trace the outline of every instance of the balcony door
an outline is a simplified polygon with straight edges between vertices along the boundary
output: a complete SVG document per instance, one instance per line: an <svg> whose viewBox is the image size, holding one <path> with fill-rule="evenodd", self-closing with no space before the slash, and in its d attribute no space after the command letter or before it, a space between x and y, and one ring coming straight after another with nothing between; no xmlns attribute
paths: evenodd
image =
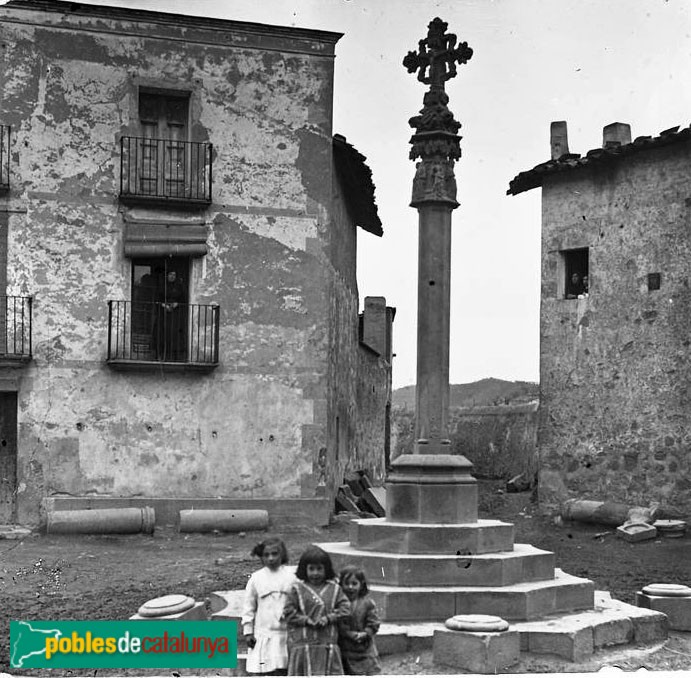
<svg viewBox="0 0 691 678"><path fill-rule="evenodd" d="M190 259L186 257L152 257L132 259L132 356L138 360L155 360L167 362L184 362L188 360L189 279Z"/></svg>
<svg viewBox="0 0 691 678"><path fill-rule="evenodd" d="M0 396L0 524L9 524L15 521L17 482L17 392L2 392Z"/></svg>
<svg viewBox="0 0 691 678"><path fill-rule="evenodd" d="M141 147L140 170L140 193L147 195L171 197L184 197L186 193L185 177L190 175L187 169L186 147L188 124L189 97L183 95L159 94L141 92L139 96L139 115L143 138Z"/></svg>

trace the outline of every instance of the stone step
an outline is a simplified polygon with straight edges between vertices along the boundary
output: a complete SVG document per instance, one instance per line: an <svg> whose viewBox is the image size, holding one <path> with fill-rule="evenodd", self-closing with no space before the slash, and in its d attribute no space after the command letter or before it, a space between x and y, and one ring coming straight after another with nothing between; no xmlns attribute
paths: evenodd
<svg viewBox="0 0 691 678"><path fill-rule="evenodd" d="M646 644L662 641L668 637L668 623L664 614L639 608L611 598L608 592L596 592L595 604L592 610L533 621L518 622L511 626L520 632L521 651L539 654L551 654L576 662L586 659L596 650L629 643Z"/></svg>
<svg viewBox="0 0 691 678"><path fill-rule="evenodd" d="M337 571L347 564L357 565L364 570L370 584L383 584L391 586L502 586L524 582L546 580L554 577L554 554L525 544L515 544L512 551L473 555L457 555L453 554L437 555L403 554L359 550L346 542L319 544L330 555Z"/></svg>
<svg viewBox="0 0 691 678"><path fill-rule="evenodd" d="M514 538L514 524L493 520L482 519L472 523L456 524L421 524L397 522L391 522L384 518L353 520L350 526L350 542L353 547L363 550L382 552L416 554L477 554L512 551Z"/></svg>
<svg viewBox="0 0 691 678"><path fill-rule="evenodd" d="M440 621L458 614L486 614L499 616L508 620L532 620L553 614L592 608L594 586L591 580L571 576L555 568L553 579L515 584L500 587L482 586L404 586L398 587L374 584L370 588L370 592L378 607L383 621Z"/></svg>
<svg viewBox="0 0 691 678"><path fill-rule="evenodd" d="M663 614L646 610L612 599L608 592L596 591L593 610L551 616L541 620L511 623L511 629L519 632L521 652L531 652L537 654L551 654L575 662L587 659L594 651L627 644L648 645L667 639L667 623ZM445 628L440 622L398 624L384 622L376 638L378 650L383 655L432 649L434 631Z"/></svg>

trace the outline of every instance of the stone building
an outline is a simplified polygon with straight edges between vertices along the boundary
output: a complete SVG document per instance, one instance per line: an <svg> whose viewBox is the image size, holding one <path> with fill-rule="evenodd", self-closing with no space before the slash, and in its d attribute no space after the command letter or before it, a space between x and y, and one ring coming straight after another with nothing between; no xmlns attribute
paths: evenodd
<svg viewBox="0 0 691 678"><path fill-rule="evenodd" d="M602 148L590 150L584 157L569 152L566 123L552 123L552 159L514 177L508 192L513 195L542 186L542 273L540 345L539 494L548 505L572 496L645 505L654 501L687 515L691 514L691 277L691 129L672 128L655 137L641 136L632 141L629 124L615 123L604 127Z"/></svg>
<svg viewBox="0 0 691 678"><path fill-rule="evenodd" d="M48 0L14 0L0 7L0 284L4 289L0 358L0 522L39 523L42 507L67 508L152 505L160 520L173 520L178 508L264 506L286 519L327 520L333 492L347 470L366 468L375 478L383 475L391 385L390 311L381 297L368 298L361 323L365 330L360 342L355 262L357 228L381 236L371 174L363 156L332 130L334 49L341 34ZM368 392L367 409L360 405L360 391Z"/></svg>

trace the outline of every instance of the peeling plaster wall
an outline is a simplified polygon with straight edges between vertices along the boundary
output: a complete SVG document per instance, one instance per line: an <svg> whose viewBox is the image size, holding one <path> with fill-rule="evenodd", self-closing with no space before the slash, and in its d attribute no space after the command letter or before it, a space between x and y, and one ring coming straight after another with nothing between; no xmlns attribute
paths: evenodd
<svg viewBox="0 0 691 678"><path fill-rule="evenodd" d="M606 167L550 178L543 184L542 294L541 321L541 398L539 427L540 499L548 506L572 496L616 500L646 505L653 500L691 515L691 359L691 295L689 266L691 251L691 145L681 144L639 153ZM589 246L589 298L577 300L557 299L560 250ZM661 273L661 290L648 291L649 273Z"/></svg>
<svg viewBox="0 0 691 678"><path fill-rule="evenodd" d="M37 523L40 499L53 494L251 498L316 496L321 449L326 445L330 334L334 271L330 261L333 39L317 39L286 29L262 36L261 28L224 30L169 22L151 23L0 7L1 77L0 121L13 127L11 193L0 206L9 213L7 294L34 296L34 360L21 374L19 390L18 519L25 524ZM190 302L221 305L220 366L210 374L120 373L107 368L108 299L130 300L131 261L122 253L126 220L162 219L174 226L201 222L199 213L126 207L118 203L121 135L137 135L139 86L190 92L190 140L213 142L213 204L200 216L207 233L208 255L192 260Z"/></svg>

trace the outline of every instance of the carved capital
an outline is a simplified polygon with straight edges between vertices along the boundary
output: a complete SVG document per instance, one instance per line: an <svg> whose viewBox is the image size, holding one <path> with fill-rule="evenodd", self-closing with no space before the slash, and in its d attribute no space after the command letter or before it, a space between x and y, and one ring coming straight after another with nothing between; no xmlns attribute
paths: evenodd
<svg viewBox="0 0 691 678"><path fill-rule="evenodd" d="M455 161L449 159L433 161L424 160L416 165L416 173L413 181L413 185L411 206L416 207L426 203L445 203L454 208L458 206L456 199L457 190L453 166Z"/></svg>
<svg viewBox="0 0 691 678"><path fill-rule="evenodd" d="M431 133L422 133L413 135L410 141L412 147L409 154L410 159L414 160L418 158L431 161L458 160L461 156L460 141L461 137L455 134L440 132L435 132Z"/></svg>

